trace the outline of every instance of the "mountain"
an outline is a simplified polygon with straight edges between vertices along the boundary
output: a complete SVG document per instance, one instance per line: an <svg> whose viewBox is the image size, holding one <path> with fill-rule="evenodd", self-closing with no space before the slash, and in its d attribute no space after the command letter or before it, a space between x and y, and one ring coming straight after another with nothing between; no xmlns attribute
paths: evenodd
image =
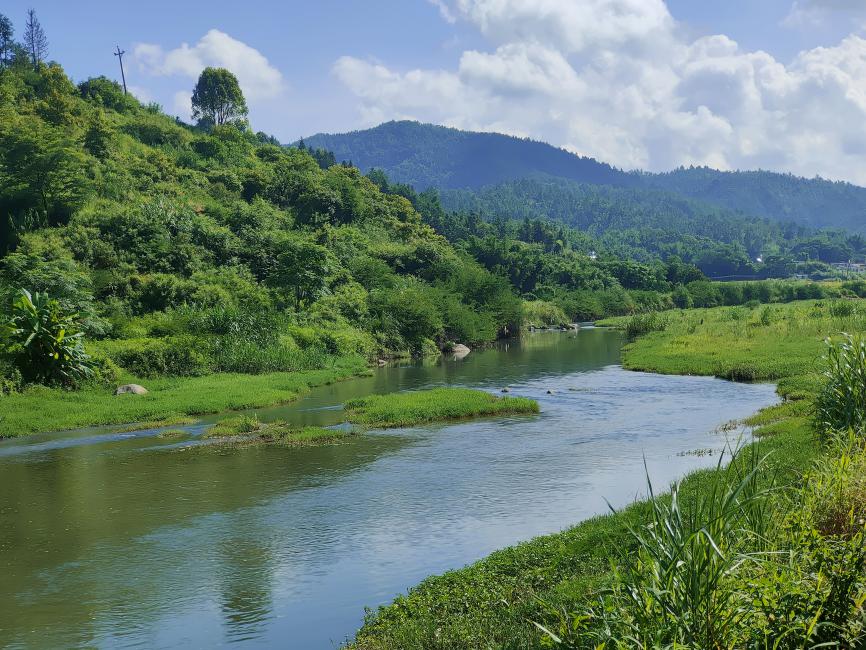
<svg viewBox="0 0 866 650"><path fill-rule="evenodd" d="M545 143L493 133L480 133L409 121L392 121L371 129L338 135L319 134L305 139L306 146L331 150L338 160L350 161L364 171L374 168L383 169L392 180L412 185L420 190L432 187L447 189L476 188L537 174L545 174L593 184L629 184L637 181L633 176L590 158L581 157Z"/></svg>
<svg viewBox="0 0 866 650"><path fill-rule="evenodd" d="M661 191L751 216L791 222L813 228L842 228L853 231L866 231L866 189L849 183L804 178L767 171L724 172L706 168L683 168L666 173L625 172L591 158L579 156L544 143L493 133L479 133L414 122L387 122L371 129L343 134L319 134L305 139L306 146L331 150L338 160L351 161L365 172L373 168L382 169L392 180L412 185L420 190L432 187L444 190L466 189L490 193L490 187L525 178L553 177L587 185L607 185L639 191ZM557 204L553 212L562 212L566 206Z"/></svg>

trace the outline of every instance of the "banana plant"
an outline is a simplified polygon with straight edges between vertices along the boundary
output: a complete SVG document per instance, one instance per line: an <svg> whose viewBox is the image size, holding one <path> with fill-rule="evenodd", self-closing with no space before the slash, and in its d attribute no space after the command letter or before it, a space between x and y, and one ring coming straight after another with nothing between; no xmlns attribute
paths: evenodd
<svg viewBox="0 0 866 650"><path fill-rule="evenodd" d="M60 303L46 294L22 289L12 305L11 317L0 327L0 339L8 352L13 356L24 379L35 383L72 385L92 374L89 362L90 358L84 350L83 333L77 331L76 322L78 315L73 313L65 313Z"/></svg>

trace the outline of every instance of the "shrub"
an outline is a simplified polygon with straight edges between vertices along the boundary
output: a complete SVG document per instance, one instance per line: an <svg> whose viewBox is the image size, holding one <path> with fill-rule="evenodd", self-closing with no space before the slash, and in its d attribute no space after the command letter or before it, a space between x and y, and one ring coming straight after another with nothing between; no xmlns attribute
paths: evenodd
<svg viewBox="0 0 866 650"><path fill-rule="evenodd" d="M135 339L106 342L104 348L109 357L116 363L133 374L143 377L153 377L162 375L179 376L200 376L211 372L211 361L208 357L201 340L196 338L188 337L171 337L160 339Z"/></svg>
<svg viewBox="0 0 866 650"><path fill-rule="evenodd" d="M825 436L834 431L842 431L853 430L862 436L866 422L866 342L863 338L846 335L839 341L828 340L827 368L825 372L825 385L817 397L815 405L815 420L817 429Z"/></svg>
<svg viewBox="0 0 866 650"><path fill-rule="evenodd" d="M675 306L681 309L687 309L693 307L693 299L684 285L678 285L672 293L672 300Z"/></svg>
<svg viewBox="0 0 866 650"><path fill-rule="evenodd" d="M526 327L531 326L543 328L560 327L565 326L569 324L569 320L564 311L557 305L546 301L537 300L523 302L523 325Z"/></svg>
<svg viewBox="0 0 866 650"><path fill-rule="evenodd" d="M13 358L23 380L47 384L73 385L92 375L91 360L83 345L83 334L77 331L77 314L66 312L57 300L39 292L32 294L23 288L18 298L13 302L11 315L0 331L0 341Z"/></svg>
<svg viewBox="0 0 866 650"><path fill-rule="evenodd" d="M836 318L843 318L853 316L857 311L854 301L838 300L829 303L829 309L830 315Z"/></svg>
<svg viewBox="0 0 866 650"><path fill-rule="evenodd" d="M652 332L665 330L668 323L667 319L655 312L643 314L637 314L633 316L627 321L625 329L626 333L629 338L634 338Z"/></svg>

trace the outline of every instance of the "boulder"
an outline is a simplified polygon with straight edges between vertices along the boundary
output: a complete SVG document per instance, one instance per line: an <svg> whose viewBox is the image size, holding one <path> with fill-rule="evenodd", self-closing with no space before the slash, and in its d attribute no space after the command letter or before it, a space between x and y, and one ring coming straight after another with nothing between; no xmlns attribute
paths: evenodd
<svg viewBox="0 0 866 650"><path fill-rule="evenodd" d="M455 358L461 359L468 355L472 350L464 344L455 344L451 351Z"/></svg>
<svg viewBox="0 0 866 650"><path fill-rule="evenodd" d="M113 395L131 394L140 395L144 395L148 394L148 390L142 386L137 384L127 384L118 387L115 391Z"/></svg>

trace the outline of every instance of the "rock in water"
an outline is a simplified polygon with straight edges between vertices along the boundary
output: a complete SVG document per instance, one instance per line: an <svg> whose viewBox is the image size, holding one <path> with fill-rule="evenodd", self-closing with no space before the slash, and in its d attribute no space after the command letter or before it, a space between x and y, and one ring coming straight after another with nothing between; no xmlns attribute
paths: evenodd
<svg viewBox="0 0 866 650"><path fill-rule="evenodd" d="M120 386L115 390L114 395L131 394L140 395L144 395L148 394L148 390L142 386L137 384L129 384Z"/></svg>
<svg viewBox="0 0 866 650"><path fill-rule="evenodd" d="M452 348L452 353L456 358L461 359L468 355L472 350L464 344L455 344Z"/></svg>

